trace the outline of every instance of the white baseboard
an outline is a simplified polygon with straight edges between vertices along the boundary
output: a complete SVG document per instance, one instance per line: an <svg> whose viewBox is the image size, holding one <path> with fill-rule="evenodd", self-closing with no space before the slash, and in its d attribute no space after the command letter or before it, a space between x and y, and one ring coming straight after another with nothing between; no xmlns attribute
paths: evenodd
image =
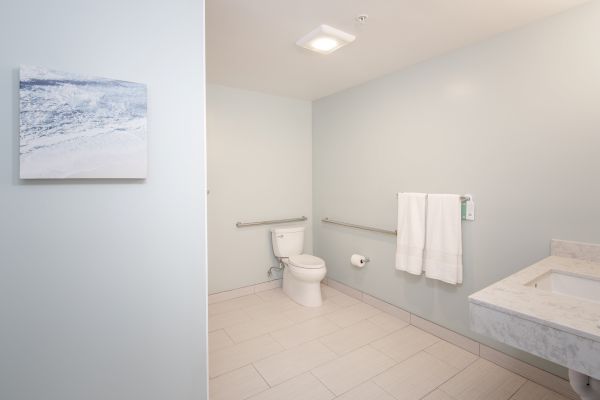
<svg viewBox="0 0 600 400"><path fill-rule="evenodd" d="M215 293L208 296L208 304L210 304L248 295L276 288L281 287L282 283L282 279L273 280L253 285L231 290Z"/></svg>

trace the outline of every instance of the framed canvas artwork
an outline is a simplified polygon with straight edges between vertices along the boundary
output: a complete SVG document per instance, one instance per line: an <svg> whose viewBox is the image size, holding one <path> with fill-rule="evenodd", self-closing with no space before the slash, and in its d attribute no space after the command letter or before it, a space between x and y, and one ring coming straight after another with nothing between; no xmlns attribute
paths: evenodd
<svg viewBox="0 0 600 400"><path fill-rule="evenodd" d="M40 67L22 66L20 70L20 178L25 179L111 178L144 179L147 175L147 88L144 84L66 73Z"/></svg>

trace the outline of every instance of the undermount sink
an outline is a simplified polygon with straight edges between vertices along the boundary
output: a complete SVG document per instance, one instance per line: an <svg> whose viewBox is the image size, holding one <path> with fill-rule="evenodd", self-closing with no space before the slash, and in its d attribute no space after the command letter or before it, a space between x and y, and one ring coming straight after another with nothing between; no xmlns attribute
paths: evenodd
<svg viewBox="0 0 600 400"><path fill-rule="evenodd" d="M551 270L526 283L526 286L533 287L538 289L556 294L568 296L575 298L600 304L600 279L593 277L571 273L564 271Z"/></svg>
<svg viewBox="0 0 600 400"><path fill-rule="evenodd" d="M600 400L600 245L553 240L551 248L552 255L501 280L469 296L471 329L478 333L568 368L570 382L577 395L584 400Z"/></svg>

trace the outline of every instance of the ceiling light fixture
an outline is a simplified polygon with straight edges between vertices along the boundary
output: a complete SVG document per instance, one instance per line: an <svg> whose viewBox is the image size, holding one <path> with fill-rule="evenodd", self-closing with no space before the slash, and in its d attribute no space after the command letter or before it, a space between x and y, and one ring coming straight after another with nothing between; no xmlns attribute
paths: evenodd
<svg viewBox="0 0 600 400"><path fill-rule="evenodd" d="M355 40L355 36L327 25L320 25L320 26L303 37L296 42L297 45L310 50L323 54L329 54L338 49L354 41Z"/></svg>

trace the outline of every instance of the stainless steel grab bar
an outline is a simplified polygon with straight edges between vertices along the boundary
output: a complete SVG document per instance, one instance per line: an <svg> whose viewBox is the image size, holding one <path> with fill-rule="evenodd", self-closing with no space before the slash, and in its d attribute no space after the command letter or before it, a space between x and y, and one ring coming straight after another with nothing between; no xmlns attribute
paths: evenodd
<svg viewBox="0 0 600 400"><path fill-rule="evenodd" d="M308 218L304 216L301 216L303 217L286 219L274 220L261 221L253 222L237 222L235 226L239 228L246 227L264 225L285 223L294 222L306 221Z"/></svg>
<svg viewBox="0 0 600 400"><path fill-rule="evenodd" d="M461 195L460 198L461 203L463 203L471 200L472 199L470 195ZM398 197L398 194L395 196Z"/></svg>
<svg viewBox="0 0 600 400"><path fill-rule="evenodd" d="M326 217L321 220L322 222L327 223L343 226L380 233L392 235L397 235L397 231L395 230L388 230L372 227L354 224L338 221L332 220Z"/></svg>

